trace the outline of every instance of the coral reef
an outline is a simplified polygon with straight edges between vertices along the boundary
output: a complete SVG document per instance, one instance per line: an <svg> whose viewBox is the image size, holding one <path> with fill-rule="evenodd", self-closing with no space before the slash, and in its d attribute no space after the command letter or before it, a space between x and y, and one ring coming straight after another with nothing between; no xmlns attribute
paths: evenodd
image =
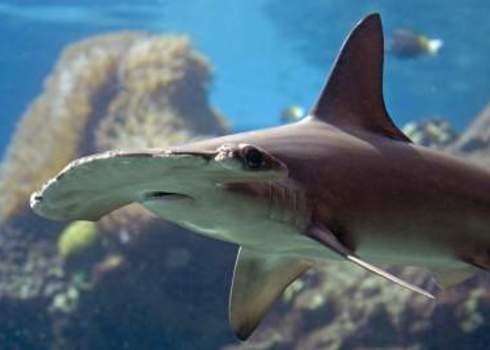
<svg viewBox="0 0 490 350"><path fill-rule="evenodd" d="M209 106L207 99L207 88L210 77L210 66L204 57L193 50L186 36L160 36L136 32L124 32L87 39L67 48L51 74L45 81L43 93L35 100L21 119L9 148L0 173L2 196L0 207L0 220L7 220L26 209L29 194L73 159L86 154L114 148L128 148L159 147L186 141L196 135L214 135L224 132L223 118Z"/></svg>
<svg viewBox="0 0 490 350"><path fill-rule="evenodd" d="M233 259L233 247L220 247L224 254L212 253L216 246L191 236L175 237L167 232L179 234L182 230L156 219L136 205L127 206L97 222L56 223L38 217L27 208L30 193L72 160L85 154L114 148L133 149L165 146L208 135L219 135L226 131L225 119L209 105L207 96L211 75L210 65L205 58L194 50L188 37L172 35L155 35L139 32L122 32L89 38L66 48L45 83L43 92L32 104L21 119L0 169L0 256L0 305L3 316L0 325L0 348L5 349L121 349L125 348L154 349L157 345L171 342L175 335L190 332L207 348L216 348L228 338L225 311L218 311L227 290L217 293L215 287L222 277L217 272L227 273L221 258ZM201 256L212 270L214 279L182 280L180 275L192 259ZM204 296L211 312L201 316L200 312L179 312L189 307L189 300L197 300ZM199 324L216 324L215 331L201 332ZM193 348L193 340L188 338L182 348ZM191 318L201 322L189 328ZM182 295L181 290L190 288L188 294ZM119 330L108 334L107 329Z"/></svg>
<svg viewBox="0 0 490 350"><path fill-rule="evenodd" d="M195 134L214 134L222 132L224 128L223 121L217 113L210 108L207 102L207 87L210 76L209 65L204 57L192 52L189 39L185 37L173 38L153 37L134 45L127 53L122 61L118 71L119 83L123 85L121 93L116 96L109 107L107 116L100 124L97 130L95 143L98 149L163 147L167 145L187 141ZM169 62L162 66L162 62Z"/></svg>
<svg viewBox="0 0 490 350"><path fill-rule="evenodd" d="M457 137L457 133L451 126L447 120L441 119L429 119L419 123L412 122L405 125L402 130L413 142L428 147L442 149L456 141Z"/></svg>
<svg viewBox="0 0 490 350"><path fill-rule="evenodd" d="M79 291L76 309L66 315L64 323L59 325L60 336L56 339L63 341L64 349L139 349L143 350L162 349L216 349L232 339L226 316L227 281L231 278L231 269L234 259L235 249L228 245L212 242L171 225L166 225L155 221L153 225L146 227L144 234L123 247L115 267L103 266L114 264L107 260L100 262L95 267L97 281L89 291Z"/></svg>
<svg viewBox="0 0 490 350"><path fill-rule="evenodd" d="M0 310L2 314L0 321L0 349L26 349L45 350L52 341L51 318L49 307L52 299L59 293L67 288L66 274L61 259L56 253L56 242L48 230L53 229L60 229L61 225L54 226L41 219L36 224L22 227L14 227L7 225L0 226ZM45 239L40 242L39 237L44 235Z"/></svg>
<svg viewBox="0 0 490 350"><path fill-rule="evenodd" d="M88 250L94 247L99 241L100 234L98 234L96 224L88 221L75 221L67 226L61 233L58 240L58 249L59 255L65 259L72 259L77 256L82 255Z"/></svg>
<svg viewBox="0 0 490 350"><path fill-rule="evenodd" d="M463 157L474 159L480 162L490 165L490 104L488 104L476 118L472 122L468 127L463 135L453 144L449 147L449 151L453 152Z"/></svg>

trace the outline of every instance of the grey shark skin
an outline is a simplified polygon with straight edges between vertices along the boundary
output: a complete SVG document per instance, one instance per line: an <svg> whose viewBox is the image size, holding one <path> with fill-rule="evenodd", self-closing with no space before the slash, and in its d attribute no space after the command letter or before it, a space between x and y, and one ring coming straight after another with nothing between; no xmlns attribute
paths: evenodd
<svg viewBox="0 0 490 350"><path fill-rule="evenodd" d="M136 201L159 216L201 234L240 245L230 299L230 320L236 335L244 340L251 334L272 304L287 286L320 259L348 261L421 294L432 297L430 293L403 281L369 263L419 266L431 269L445 286L451 286L466 277L473 267L490 268L490 171L460 159L414 144L398 130L386 112L382 94L383 41L380 18L376 13L364 18L353 30L345 42L327 82L308 117L295 124L221 137L162 150L135 152L114 151L87 157L73 162L31 197L31 207L39 215L58 220L77 219L96 220L115 209Z"/></svg>

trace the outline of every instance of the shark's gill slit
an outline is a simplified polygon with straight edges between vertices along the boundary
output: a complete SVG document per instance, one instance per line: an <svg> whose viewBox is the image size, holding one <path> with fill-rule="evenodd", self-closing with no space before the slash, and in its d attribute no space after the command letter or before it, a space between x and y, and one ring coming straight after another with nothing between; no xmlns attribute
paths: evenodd
<svg viewBox="0 0 490 350"><path fill-rule="evenodd" d="M299 189L291 189L286 186L276 183L269 183L267 185L268 215L268 217L273 220L285 223L290 223L300 228L306 217L306 204L304 196Z"/></svg>

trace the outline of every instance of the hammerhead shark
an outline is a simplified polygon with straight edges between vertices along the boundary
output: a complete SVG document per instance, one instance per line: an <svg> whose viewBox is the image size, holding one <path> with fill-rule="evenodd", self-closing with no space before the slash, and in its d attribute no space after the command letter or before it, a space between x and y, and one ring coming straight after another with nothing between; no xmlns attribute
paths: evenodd
<svg viewBox="0 0 490 350"><path fill-rule="evenodd" d="M111 151L75 160L31 196L31 206L37 214L55 220L96 220L118 208L133 202L139 203L158 216L205 236L238 244L240 248L236 262L230 296L229 311L232 328L239 339L247 339L285 288L319 260L347 261L429 298L435 298L430 292L403 280L373 264L424 267L432 270L443 286L451 286L469 276L475 267L490 269L490 170L451 155L414 144L397 128L386 111L382 89L384 42L379 14L371 14L358 23L347 38L317 101L303 121L262 130L240 133L168 148L139 151Z"/></svg>

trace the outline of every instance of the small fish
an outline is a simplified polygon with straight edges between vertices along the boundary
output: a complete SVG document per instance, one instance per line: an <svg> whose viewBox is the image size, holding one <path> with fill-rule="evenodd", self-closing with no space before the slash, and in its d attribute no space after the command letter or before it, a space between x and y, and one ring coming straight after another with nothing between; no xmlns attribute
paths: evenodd
<svg viewBox="0 0 490 350"><path fill-rule="evenodd" d="M137 202L158 216L205 236L239 245L229 303L230 324L238 338L247 339L286 287L320 260L340 260L366 270L428 298L435 298L430 292L399 278L375 265L421 266L432 270L443 287L450 287L471 275L476 267L490 271L490 170L454 156L415 144L395 126L385 107L382 82L383 72L384 42L379 14L371 14L361 21L349 35L317 100L306 117L297 122L273 128L235 134L163 149L134 152L113 151L89 156L75 161L31 196L31 206L38 215L57 220L95 220L129 203Z"/></svg>
<svg viewBox="0 0 490 350"><path fill-rule="evenodd" d="M394 31L390 47L388 51L395 56L402 59L411 58L415 58L426 55L433 56L438 54L444 43L442 39L434 39L422 34L417 33L409 29L398 29Z"/></svg>
<svg viewBox="0 0 490 350"><path fill-rule="evenodd" d="M282 110L281 114L280 115L280 119L282 123L289 123L298 121L306 116L307 114L304 109L300 106L296 105L292 105Z"/></svg>

